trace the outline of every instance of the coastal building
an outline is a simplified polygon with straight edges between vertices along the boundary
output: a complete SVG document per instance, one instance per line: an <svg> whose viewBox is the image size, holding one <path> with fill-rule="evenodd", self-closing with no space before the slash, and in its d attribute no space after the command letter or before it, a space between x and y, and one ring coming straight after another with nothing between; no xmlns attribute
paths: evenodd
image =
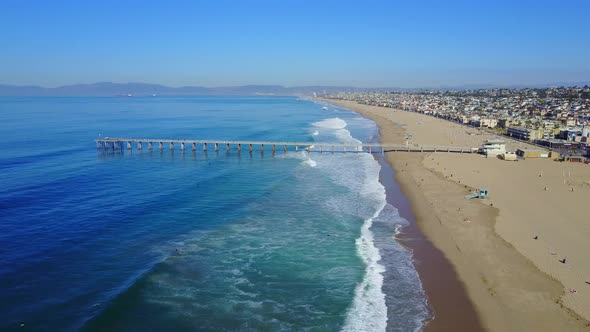
<svg viewBox="0 0 590 332"><path fill-rule="evenodd" d="M565 129L561 129L559 133L559 138L570 141L576 141L575 138L577 136L581 136L582 134L582 129L580 128L569 128Z"/></svg>
<svg viewBox="0 0 590 332"><path fill-rule="evenodd" d="M480 120L481 122L481 126L483 127L494 128L497 126L498 120L494 118L484 118Z"/></svg>
<svg viewBox="0 0 590 332"><path fill-rule="evenodd" d="M512 121L510 119L502 118L503 119L498 119L497 126L500 128L505 129L511 126Z"/></svg>
<svg viewBox="0 0 590 332"><path fill-rule="evenodd" d="M494 128L498 125L498 121L497 119L489 118L475 118L477 119L472 119L470 122L471 125L475 127L481 127Z"/></svg>
<svg viewBox="0 0 590 332"><path fill-rule="evenodd" d="M542 131L537 129L532 129L521 127L508 127L507 130L507 136L522 140L532 141L543 138L542 133Z"/></svg>
<svg viewBox="0 0 590 332"><path fill-rule="evenodd" d="M504 141L500 140L486 140L482 145L479 151L487 156L492 155L497 155L506 153L506 146Z"/></svg>
<svg viewBox="0 0 590 332"><path fill-rule="evenodd" d="M590 127L590 87L560 87L558 88L530 89L491 89L450 91L444 90L419 91L413 92L377 91L342 92L325 95L325 97L342 100L349 100L368 105L378 105L413 112L421 113L476 127L501 128L506 135L526 141L551 140L560 134L560 129L567 130L561 133L561 138L574 142L587 143L590 132L579 134L583 126Z"/></svg>
<svg viewBox="0 0 590 332"><path fill-rule="evenodd" d="M566 122L566 126L567 126L571 127L576 126L577 121L576 120L575 118L569 118L564 122Z"/></svg>
<svg viewBox="0 0 590 332"><path fill-rule="evenodd" d="M499 154L499 157L504 160L509 161L515 161L517 160L517 156L516 153L512 152L506 152L503 154Z"/></svg>
<svg viewBox="0 0 590 332"><path fill-rule="evenodd" d="M535 143L539 145L545 146L551 149L561 149L568 148L572 146L572 142L566 140L558 139L539 139L541 140L536 140Z"/></svg>
<svg viewBox="0 0 590 332"><path fill-rule="evenodd" d="M544 150L534 149L518 149L516 152L517 155L525 159L532 158L549 158L549 152Z"/></svg>
<svg viewBox="0 0 590 332"><path fill-rule="evenodd" d="M571 162L577 162L582 163L586 162L587 158L581 155L573 155L569 156L567 156L563 159L566 161Z"/></svg>

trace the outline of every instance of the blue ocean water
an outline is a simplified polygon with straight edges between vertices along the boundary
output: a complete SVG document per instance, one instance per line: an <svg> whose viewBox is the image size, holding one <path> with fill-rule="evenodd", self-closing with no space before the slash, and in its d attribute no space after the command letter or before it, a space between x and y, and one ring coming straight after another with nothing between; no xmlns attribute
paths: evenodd
<svg viewBox="0 0 590 332"><path fill-rule="evenodd" d="M368 153L343 154L294 152L272 154L200 151L96 151L94 140L98 136L325 142L352 142L376 140L377 130L374 123L349 110L292 97L262 97L0 98L0 171L0 330L65 331L79 330L96 331L225 331L274 331L278 330L345 331L419 330L430 316L421 284L412 263L411 252L395 240L395 230L407 223L386 200L384 188L379 182L380 164Z"/></svg>

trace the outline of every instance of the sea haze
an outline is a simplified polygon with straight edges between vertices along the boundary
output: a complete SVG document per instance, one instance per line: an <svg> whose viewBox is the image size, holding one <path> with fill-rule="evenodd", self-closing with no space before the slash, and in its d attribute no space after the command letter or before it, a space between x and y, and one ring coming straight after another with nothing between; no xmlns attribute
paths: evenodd
<svg viewBox="0 0 590 332"><path fill-rule="evenodd" d="M96 151L95 137L134 137L323 142L377 141L375 124L351 111L294 97L222 97L202 96L122 98L108 97L0 97L3 138L0 142L0 286L0 330L35 330L138 331L155 330L193 331L268 330L302 330L355 331L420 330L430 315L420 282L412 263L412 252L395 241L395 232L407 223L386 200L384 187L379 183L380 164L369 153L308 153L304 151L272 154L267 148L266 153L215 152L167 150Z"/></svg>

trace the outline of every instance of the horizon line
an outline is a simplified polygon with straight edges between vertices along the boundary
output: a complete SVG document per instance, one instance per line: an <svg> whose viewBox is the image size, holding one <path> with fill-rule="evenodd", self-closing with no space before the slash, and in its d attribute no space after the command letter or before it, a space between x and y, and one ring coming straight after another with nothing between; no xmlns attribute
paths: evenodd
<svg viewBox="0 0 590 332"><path fill-rule="evenodd" d="M55 86L47 86L35 84L22 84L24 85L5 83L0 83L0 87L21 88L59 89L61 88L100 85L137 85L154 86L172 89L192 88L215 89L240 88L249 87L269 87L289 89L304 88L329 88L331 89L338 88L372 90L446 90L455 89L460 90L483 89L516 89L539 88L566 87L582 87L590 85L590 79L586 81L541 82L537 83L521 83L507 84L485 83L469 83L453 85L437 85L408 87L392 86L366 86L344 85L314 84L291 85L277 84L258 84L220 85L206 86L208 85L168 85L160 83L129 81L125 82L103 81L99 81L88 83L74 83Z"/></svg>

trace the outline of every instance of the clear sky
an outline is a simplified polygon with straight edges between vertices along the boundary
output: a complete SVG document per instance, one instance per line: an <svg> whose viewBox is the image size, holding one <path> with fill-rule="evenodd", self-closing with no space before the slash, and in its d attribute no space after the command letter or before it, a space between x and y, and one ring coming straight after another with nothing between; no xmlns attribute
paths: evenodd
<svg viewBox="0 0 590 332"><path fill-rule="evenodd" d="M369 87L423 87L474 84L523 84L590 81L590 0L543 0L395 1L301 1L284 0L262 1L146 1L104 0L50 1L0 0L0 84L55 86L103 81L159 83L172 86L192 85L215 86L252 84L311 85L339 85Z"/></svg>

